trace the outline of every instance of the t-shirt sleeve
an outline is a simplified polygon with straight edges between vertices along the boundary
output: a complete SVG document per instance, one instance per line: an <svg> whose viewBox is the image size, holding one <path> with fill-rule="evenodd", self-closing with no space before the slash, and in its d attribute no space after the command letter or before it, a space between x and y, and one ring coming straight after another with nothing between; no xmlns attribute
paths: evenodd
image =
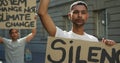
<svg viewBox="0 0 120 63"><path fill-rule="evenodd" d="M5 44L10 41L9 39L5 38L3 38L3 43Z"/></svg>
<svg viewBox="0 0 120 63"><path fill-rule="evenodd" d="M28 37L24 37L20 39L19 38L20 42L26 42L26 38Z"/></svg>
<svg viewBox="0 0 120 63"><path fill-rule="evenodd" d="M98 38L92 35L89 35L89 36L93 41L98 42L99 42Z"/></svg>
<svg viewBox="0 0 120 63"><path fill-rule="evenodd" d="M95 42L99 42L100 41L96 38L98 37L93 37Z"/></svg>
<svg viewBox="0 0 120 63"><path fill-rule="evenodd" d="M56 32L55 37L62 37L64 33L63 30L58 27L56 27Z"/></svg>

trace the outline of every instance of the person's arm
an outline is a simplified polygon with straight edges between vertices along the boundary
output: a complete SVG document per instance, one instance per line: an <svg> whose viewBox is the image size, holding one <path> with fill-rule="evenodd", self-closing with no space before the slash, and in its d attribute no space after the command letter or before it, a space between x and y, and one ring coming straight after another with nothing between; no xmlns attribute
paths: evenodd
<svg viewBox="0 0 120 63"><path fill-rule="evenodd" d="M40 3L38 13L39 16L43 25L49 34L51 36L55 36L56 31L56 27L52 19L48 13L48 6L50 2L50 0L40 0Z"/></svg>
<svg viewBox="0 0 120 63"><path fill-rule="evenodd" d="M37 30L36 32L36 28L33 28L31 33L27 35L26 42L30 42L30 40L32 40L36 34ZM37 15L36 13L34 19L37 20Z"/></svg>
<svg viewBox="0 0 120 63"><path fill-rule="evenodd" d="M113 40L111 40L103 38L102 41L104 43L109 46L112 46L116 44L117 43Z"/></svg>
<svg viewBox="0 0 120 63"><path fill-rule="evenodd" d="M4 38L0 37L0 43L3 43L3 39Z"/></svg>
<svg viewBox="0 0 120 63"><path fill-rule="evenodd" d="M27 39L26 37L26 42L30 42L30 40L32 40L36 34L36 28L34 28L33 30L32 28L32 33L28 34Z"/></svg>

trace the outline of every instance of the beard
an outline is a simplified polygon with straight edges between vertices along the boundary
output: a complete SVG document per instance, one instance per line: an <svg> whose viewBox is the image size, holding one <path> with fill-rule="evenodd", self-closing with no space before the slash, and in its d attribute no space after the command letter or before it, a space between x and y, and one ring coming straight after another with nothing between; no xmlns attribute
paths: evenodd
<svg viewBox="0 0 120 63"><path fill-rule="evenodd" d="M84 26L85 22L85 20L83 19L76 19L72 21L73 25L77 27L80 27Z"/></svg>

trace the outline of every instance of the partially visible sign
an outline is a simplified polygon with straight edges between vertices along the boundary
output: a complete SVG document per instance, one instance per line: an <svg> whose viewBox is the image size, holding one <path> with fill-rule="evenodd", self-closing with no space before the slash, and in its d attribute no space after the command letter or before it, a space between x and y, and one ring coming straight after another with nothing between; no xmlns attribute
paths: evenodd
<svg viewBox="0 0 120 63"><path fill-rule="evenodd" d="M120 63L120 44L115 44L117 45L111 46L111 47L104 44L100 42L92 42L80 40L68 39L63 38L59 38L49 37L48 39L46 51L46 59L45 63Z"/></svg>
<svg viewBox="0 0 120 63"><path fill-rule="evenodd" d="M8 29L13 28L24 29L28 29L36 27L35 15L36 11L36 0L0 0L0 28Z"/></svg>

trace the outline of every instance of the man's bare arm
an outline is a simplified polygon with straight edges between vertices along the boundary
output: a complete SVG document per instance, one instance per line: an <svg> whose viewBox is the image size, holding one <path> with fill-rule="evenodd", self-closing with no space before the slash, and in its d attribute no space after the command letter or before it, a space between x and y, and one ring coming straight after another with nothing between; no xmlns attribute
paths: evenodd
<svg viewBox="0 0 120 63"><path fill-rule="evenodd" d="M39 16L43 25L49 34L51 36L55 36L56 31L56 27L52 19L48 13L48 6L50 2L50 0L40 0L40 3L38 13Z"/></svg>
<svg viewBox="0 0 120 63"><path fill-rule="evenodd" d="M3 43L3 39L4 38L0 37L0 43Z"/></svg>
<svg viewBox="0 0 120 63"><path fill-rule="evenodd" d="M29 34L26 39L27 42L31 42L29 41L32 40L36 34L36 28L34 28L33 30L32 28L32 33Z"/></svg>

